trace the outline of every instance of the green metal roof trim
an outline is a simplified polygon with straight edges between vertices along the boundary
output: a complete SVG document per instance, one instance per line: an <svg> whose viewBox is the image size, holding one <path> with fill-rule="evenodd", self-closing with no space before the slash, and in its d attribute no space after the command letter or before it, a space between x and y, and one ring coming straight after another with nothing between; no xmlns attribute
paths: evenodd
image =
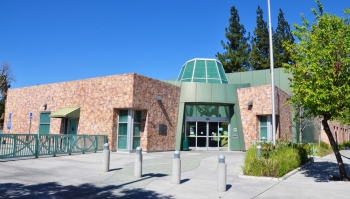
<svg viewBox="0 0 350 199"><path fill-rule="evenodd" d="M196 82L209 83L228 84L228 81L222 65L220 62L215 59L201 58L196 58L186 62L182 67L179 75L177 79L177 81L186 82Z"/></svg>
<svg viewBox="0 0 350 199"><path fill-rule="evenodd" d="M63 108L51 114L49 117L54 118L79 118L80 116L80 107L67 107Z"/></svg>

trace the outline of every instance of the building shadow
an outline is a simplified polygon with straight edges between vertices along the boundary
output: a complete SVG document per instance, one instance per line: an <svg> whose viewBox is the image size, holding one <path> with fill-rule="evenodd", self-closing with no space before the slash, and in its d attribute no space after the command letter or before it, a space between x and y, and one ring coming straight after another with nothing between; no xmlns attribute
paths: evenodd
<svg viewBox="0 0 350 199"><path fill-rule="evenodd" d="M17 183L4 183L0 184L0 198L10 198L33 199L63 199L70 198L68 199L89 198L102 198L106 199L123 198L139 198L137 199L150 198L173 199L174 197L170 195L162 195L156 192L147 190L141 188L123 189L124 186L143 180L144 179L140 179L135 181L124 183L126 184L115 185L111 185L101 186L101 184L97 186L93 184L87 183L79 185L61 185L56 182L52 182L36 184L30 184L32 185ZM166 176L163 174L147 174L144 176L153 177L159 177Z"/></svg>
<svg viewBox="0 0 350 199"><path fill-rule="evenodd" d="M327 182L331 181L329 179L331 175L334 176L339 176L339 168L337 163L330 162L326 161L328 162L314 162L308 165L301 170L301 174L306 175L304 176L314 178L315 181L318 182ZM350 165L348 164L344 164L348 175L350 174Z"/></svg>
<svg viewBox="0 0 350 199"><path fill-rule="evenodd" d="M166 110L166 109L161 101L157 101L164 115L170 126L172 126L172 124L169 116Z"/></svg>

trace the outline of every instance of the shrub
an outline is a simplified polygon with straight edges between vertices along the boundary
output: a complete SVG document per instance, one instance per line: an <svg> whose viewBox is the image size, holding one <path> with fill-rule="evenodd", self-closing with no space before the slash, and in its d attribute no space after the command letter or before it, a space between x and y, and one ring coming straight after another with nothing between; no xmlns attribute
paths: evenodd
<svg viewBox="0 0 350 199"><path fill-rule="evenodd" d="M347 148L350 148L350 141L346 141L348 142L343 142L342 144L338 145L339 150L343 150Z"/></svg>
<svg viewBox="0 0 350 199"><path fill-rule="evenodd" d="M321 149L330 150L331 150L331 146L325 142L323 141L321 141L320 144Z"/></svg>
<svg viewBox="0 0 350 199"><path fill-rule="evenodd" d="M294 144L287 142L281 142L274 147L270 144L266 143L262 144L262 155L258 160L256 153L256 145L253 145L247 152L243 168L243 173L246 175L260 176L277 177L281 177L290 171L304 164L308 161L307 152L301 145Z"/></svg>

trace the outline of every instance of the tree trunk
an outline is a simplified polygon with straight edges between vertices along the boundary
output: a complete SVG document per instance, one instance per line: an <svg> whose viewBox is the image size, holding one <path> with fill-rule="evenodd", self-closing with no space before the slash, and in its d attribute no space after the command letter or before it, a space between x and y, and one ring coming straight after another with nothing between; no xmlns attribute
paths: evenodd
<svg viewBox="0 0 350 199"><path fill-rule="evenodd" d="M346 172L345 166L342 159L341 154L340 154L338 146L334 139L334 138L330 129L327 121L330 119L330 116L328 116L324 115L324 119L322 120L322 124L325 131L328 137L330 144L332 147L334 154L335 154L339 169L340 179L344 181L348 181L349 180Z"/></svg>

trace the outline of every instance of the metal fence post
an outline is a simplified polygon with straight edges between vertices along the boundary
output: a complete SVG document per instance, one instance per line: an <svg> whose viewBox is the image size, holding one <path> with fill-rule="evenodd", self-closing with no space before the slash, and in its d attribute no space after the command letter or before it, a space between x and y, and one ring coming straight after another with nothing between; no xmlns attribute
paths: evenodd
<svg viewBox="0 0 350 199"><path fill-rule="evenodd" d="M219 155L218 159L217 176L217 191L224 192L226 192L226 174L227 166L225 162L225 156L223 155Z"/></svg>
<svg viewBox="0 0 350 199"><path fill-rule="evenodd" d="M68 140L68 154L71 155L72 151L72 137L71 136L67 136Z"/></svg>
<svg viewBox="0 0 350 199"><path fill-rule="evenodd" d="M34 136L35 140L35 158L38 158L39 154L39 135L36 135Z"/></svg>
<svg viewBox="0 0 350 199"><path fill-rule="evenodd" d="M13 157L16 157L17 141L17 135L12 136L14 137L13 142Z"/></svg>
<svg viewBox="0 0 350 199"><path fill-rule="evenodd" d="M84 134L83 136L83 148L82 153L85 154L85 146L86 148L85 144L86 140L86 136Z"/></svg>
<svg viewBox="0 0 350 199"><path fill-rule="evenodd" d="M98 148L98 137L99 136L95 135L95 154L97 152Z"/></svg>
<svg viewBox="0 0 350 199"><path fill-rule="evenodd" d="M172 183L176 184L180 184L181 178L181 166L180 151L178 150L177 149L174 153L173 165L172 170Z"/></svg>
<svg viewBox="0 0 350 199"><path fill-rule="evenodd" d="M54 143L54 152L53 156L56 157L56 147L57 149L56 140L56 136L53 137L53 143L54 141L53 145Z"/></svg>
<svg viewBox="0 0 350 199"><path fill-rule="evenodd" d="M136 149L135 157L134 170L134 176L137 177L141 178L142 176L142 148L138 146Z"/></svg>
<svg viewBox="0 0 350 199"><path fill-rule="evenodd" d="M110 155L109 144L107 143L105 143L103 149L104 147L103 154L103 170L104 172L108 172L109 171L110 161Z"/></svg>

